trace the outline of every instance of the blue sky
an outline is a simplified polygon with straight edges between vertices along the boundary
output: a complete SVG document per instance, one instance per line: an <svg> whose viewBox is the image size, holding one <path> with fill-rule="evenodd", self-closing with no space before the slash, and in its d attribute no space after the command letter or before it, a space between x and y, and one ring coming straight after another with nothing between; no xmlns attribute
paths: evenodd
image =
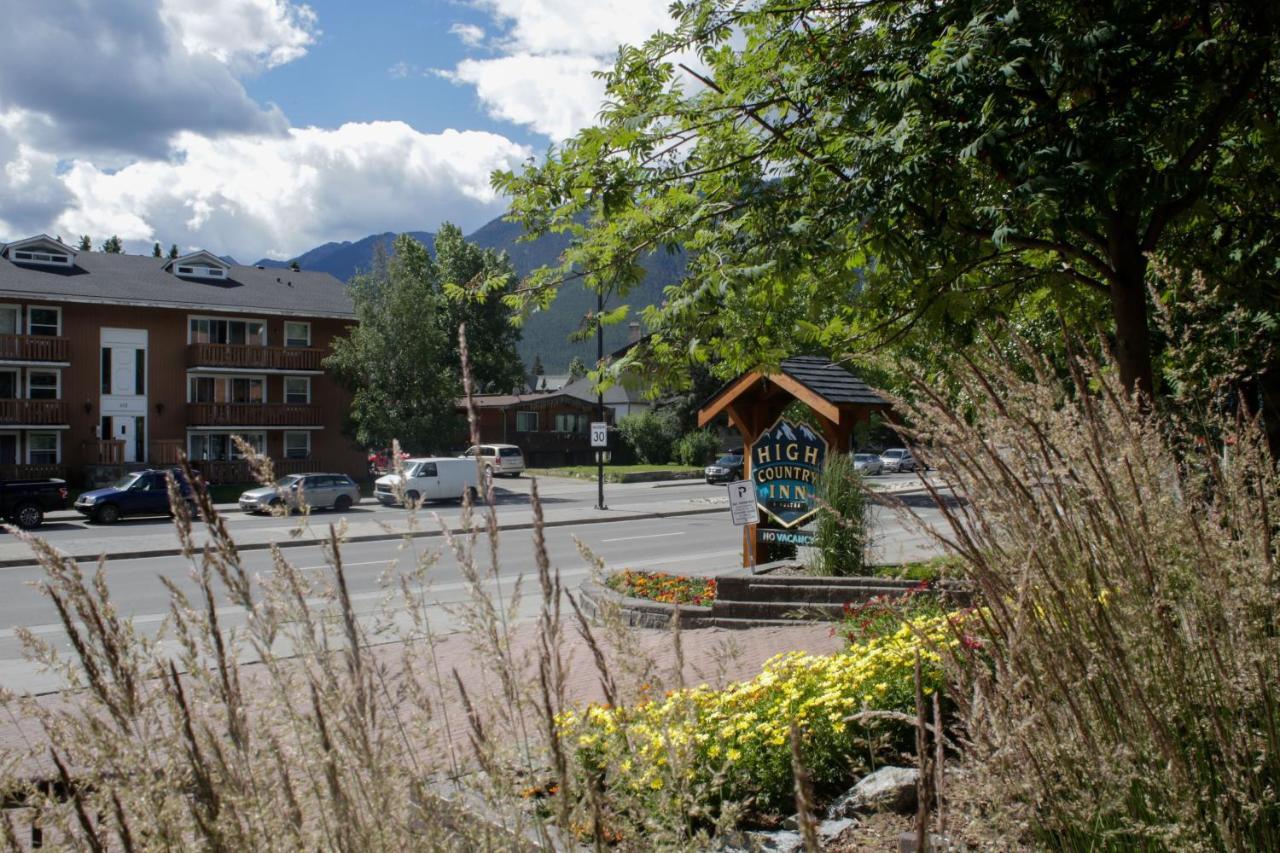
<svg viewBox="0 0 1280 853"><path fill-rule="evenodd" d="M87 233L97 243L116 233L130 251L148 251L153 241L253 259L290 257L328 240L349 240L385 230L433 230L446 220L472 231L506 209L488 181L493 169L517 169L592 120L600 102L602 85L591 74L608 66L620 42L635 43L668 24L665 0L374 0L367 2L256 0L0 0L0 14L24 27L0 29L0 242L44 232L70 240Z"/></svg>

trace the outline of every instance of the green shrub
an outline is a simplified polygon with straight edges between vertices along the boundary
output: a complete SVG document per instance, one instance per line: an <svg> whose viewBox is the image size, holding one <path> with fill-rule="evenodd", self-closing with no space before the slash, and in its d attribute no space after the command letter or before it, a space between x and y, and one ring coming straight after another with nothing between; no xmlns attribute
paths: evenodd
<svg viewBox="0 0 1280 853"><path fill-rule="evenodd" d="M849 576L867 574L865 554L868 539L869 519L871 504L861 477L855 469L849 455L845 453L830 453L816 486L819 504L810 568L815 574Z"/></svg>
<svg viewBox="0 0 1280 853"><path fill-rule="evenodd" d="M617 427L624 440L634 451L636 457L642 464L665 464L671 460L674 445L679 435L679 424L674 414L667 411L650 411L626 416L618 420Z"/></svg>
<svg viewBox="0 0 1280 853"><path fill-rule="evenodd" d="M720 444L718 436L712 430L697 430L685 434L676 442L674 450L676 461L681 464L696 467L705 466L715 459Z"/></svg>

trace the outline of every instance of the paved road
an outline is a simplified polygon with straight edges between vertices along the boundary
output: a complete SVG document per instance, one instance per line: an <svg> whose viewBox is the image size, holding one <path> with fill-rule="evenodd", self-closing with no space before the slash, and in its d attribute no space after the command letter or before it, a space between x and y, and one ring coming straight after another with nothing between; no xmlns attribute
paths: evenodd
<svg viewBox="0 0 1280 853"><path fill-rule="evenodd" d="M659 505L686 508L701 505L716 511L673 518L625 517L547 528L549 556L568 587L575 588L591 571L578 549L584 544L609 567L649 568L689 574L711 574L740 565L741 534L729 521L724 488L695 483L675 485L632 484L607 487L606 500L611 509ZM380 579L389 572L408 570L427 555L441 555L429 571L429 600L443 606L433 609L434 631L456 629L457 620L447 607L468 595L462 572L440 537L351 542L343 550L350 591L364 626L371 628L383 614L384 587ZM35 566L0 567L0 685L14 690L39 692L57 687L57 681L21 659L21 650L14 628L24 625L64 652L69 647L52 605L33 586L43 573ZM132 617L143 632L153 636L165 618L169 598L158 578L167 577L195 599L198 590L190 578L191 564L179 556L109 560L107 573L112 595L122 615ZM878 556L886 563L912 558L928 551L927 540L885 509L877 513L876 533ZM77 536L97 536L105 551L127 547L139 529L163 529L168 521L132 521L104 529L75 522L50 532L49 540L70 552ZM529 530L506 530L500 535L500 576L490 587L505 584L508 592L517 577L524 576L527 591L536 573ZM559 480L539 482L547 505L586 515L595 502L593 485ZM499 517L528 517L528 481L505 483L499 506ZM320 546L311 545L287 549L287 559L321 579L328 571ZM291 521L231 514L233 534L264 525L287 536ZM243 551L244 565L251 575L267 576L272 570L270 551ZM218 616L226 628L244 624L238 609L224 604ZM369 515L404 520L405 510L369 507ZM520 612L525 616L537 607L530 594ZM333 513L322 513L313 522L336 520ZM353 522L362 510L358 507L348 514Z"/></svg>

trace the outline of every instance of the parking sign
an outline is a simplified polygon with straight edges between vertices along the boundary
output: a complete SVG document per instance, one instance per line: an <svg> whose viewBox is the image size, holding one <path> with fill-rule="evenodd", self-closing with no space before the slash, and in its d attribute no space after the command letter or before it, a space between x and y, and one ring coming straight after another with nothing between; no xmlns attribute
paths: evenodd
<svg viewBox="0 0 1280 853"><path fill-rule="evenodd" d="M755 490L750 480L741 480L728 483L728 491L732 520L737 527L756 523L759 516L756 498Z"/></svg>
<svg viewBox="0 0 1280 853"><path fill-rule="evenodd" d="M608 424L605 422L592 422L590 426L591 447L596 448L607 448L608 444Z"/></svg>

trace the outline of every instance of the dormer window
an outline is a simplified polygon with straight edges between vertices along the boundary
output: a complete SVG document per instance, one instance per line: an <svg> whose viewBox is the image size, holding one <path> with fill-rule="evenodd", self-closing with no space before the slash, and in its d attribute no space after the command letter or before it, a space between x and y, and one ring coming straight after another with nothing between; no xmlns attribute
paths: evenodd
<svg viewBox="0 0 1280 853"><path fill-rule="evenodd" d="M170 261L165 267L176 275L187 278L224 280L228 278L230 266L217 257L206 251L200 251Z"/></svg>
<svg viewBox="0 0 1280 853"><path fill-rule="evenodd" d="M59 241L46 235L39 236L14 242L0 248L0 253L16 264L69 268L74 266L76 252Z"/></svg>

